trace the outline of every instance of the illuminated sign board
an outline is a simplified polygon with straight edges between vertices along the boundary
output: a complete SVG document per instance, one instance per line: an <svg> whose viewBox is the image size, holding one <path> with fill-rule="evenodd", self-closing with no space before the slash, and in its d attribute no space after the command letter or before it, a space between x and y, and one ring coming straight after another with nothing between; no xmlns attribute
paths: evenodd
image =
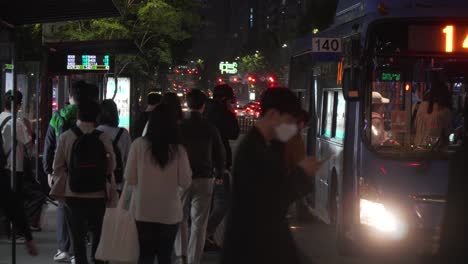
<svg viewBox="0 0 468 264"><path fill-rule="evenodd" d="M468 53L468 25L444 24L442 25L410 25L408 28L408 48L410 51L429 52L458 53Z"/></svg>
<svg viewBox="0 0 468 264"><path fill-rule="evenodd" d="M401 73L389 72L382 72L381 75L381 81L401 81Z"/></svg>
<svg viewBox="0 0 468 264"><path fill-rule="evenodd" d="M5 70L13 70L14 68L13 64L5 64L4 67Z"/></svg>
<svg viewBox="0 0 468 264"><path fill-rule="evenodd" d="M220 62L219 67L219 71L220 69L221 74L237 74L238 72L238 68L237 70L238 65L236 62L232 63L228 62Z"/></svg>
<svg viewBox="0 0 468 264"><path fill-rule="evenodd" d="M71 70L102 71L106 71L110 70L109 55L67 55L67 70Z"/></svg>
<svg viewBox="0 0 468 264"><path fill-rule="evenodd" d="M111 100L114 94L116 94L114 100L117 106L119 113L119 127L123 127L129 130L130 126L130 78L122 77L118 77L118 85L116 93L115 92L115 78L109 77L107 81L106 98Z"/></svg>

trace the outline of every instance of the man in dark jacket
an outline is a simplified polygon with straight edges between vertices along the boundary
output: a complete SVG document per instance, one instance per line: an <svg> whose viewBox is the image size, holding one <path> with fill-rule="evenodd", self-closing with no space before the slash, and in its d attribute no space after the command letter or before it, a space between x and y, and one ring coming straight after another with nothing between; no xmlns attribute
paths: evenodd
<svg viewBox="0 0 468 264"><path fill-rule="evenodd" d="M214 124L219 131L221 136L226 153L226 167L227 171L224 174L222 180L218 180L215 186L213 198L213 208L209 219L207 231L209 243L211 247L213 242L212 236L223 219L229 207L229 174L232 164L232 152L229 140L235 140L239 137L240 129L235 115L231 109L231 104L234 103L235 98L233 90L229 85L219 85L214 88L213 93L213 99L207 105L205 113L207 120Z"/></svg>
<svg viewBox="0 0 468 264"><path fill-rule="evenodd" d="M255 264L259 263L278 264L298 264L299 261L293 239L285 216L290 204L313 189L313 178L321 163L312 158L306 158L293 168L287 171L284 156L284 144L297 133L297 117L301 110L297 97L288 88L272 88L265 93L262 99L262 117L240 143L235 159L232 178L232 201L231 208L226 225L226 231L221 264Z"/></svg>
<svg viewBox="0 0 468 264"><path fill-rule="evenodd" d="M235 114L231 111L231 106L234 102L235 98L233 90L229 85L218 85L213 90L213 99L208 102L206 106L205 116L210 122L214 124L219 131L226 151L226 165L228 170L230 170L232 163L232 151L230 145L229 140L235 140L239 137L240 130Z"/></svg>
<svg viewBox="0 0 468 264"><path fill-rule="evenodd" d="M181 127L183 143L187 150L192 171L192 183L190 187L183 196L184 210L184 216L176 242L175 247L177 256L182 258L182 262L192 264L200 264L204 246L209 213L211 205L214 181L214 175L220 177L224 170L225 158L225 154L220 135L216 127L202 117L202 113L204 109L206 100L206 96L201 90L193 90L187 94L187 102L190 109L190 117L182 121ZM191 233L189 237L187 224L189 217L191 220ZM216 173L212 172L214 168Z"/></svg>
<svg viewBox="0 0 468 264"><path fill-rule="evenodd" d="M50 186L52 186L53 161L54 161L57 142L58 137L64 132L76 124L77 104L82 101L91 100L98 101L99 89L94 85L89 84L83 81L76 81L71 87L69 91L69 99L70 105L68 105L54 114L50 121L46 136L43 157L43 167L44 171L48 176ZM68 225L65 220L65 208L63 203L59 201L59 205L57 211L57 227L56 231L58 246L59 247L57 252L54 256L54 261L63 262L69 261L72 255L70 251L72 248Z"/></svg>

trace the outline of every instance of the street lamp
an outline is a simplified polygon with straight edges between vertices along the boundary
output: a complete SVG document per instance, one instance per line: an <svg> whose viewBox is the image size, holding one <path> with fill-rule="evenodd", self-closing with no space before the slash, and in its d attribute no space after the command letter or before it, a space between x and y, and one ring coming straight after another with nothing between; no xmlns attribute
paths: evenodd
<svg viewBox="0 0 468 264"><path fill-rule="evenodd" d="M288 47L287 43L284 43L282 46L282 48L287 48Z"/></svg>

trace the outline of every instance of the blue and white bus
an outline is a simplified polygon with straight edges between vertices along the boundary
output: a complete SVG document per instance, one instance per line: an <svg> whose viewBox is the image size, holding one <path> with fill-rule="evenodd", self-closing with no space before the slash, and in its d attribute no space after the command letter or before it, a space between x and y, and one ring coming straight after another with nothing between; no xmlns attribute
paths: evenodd
<svg viewBox="0 0 468 264"><path fill-rule="evenodd" d="M464 102L468 88L468 6L465 0L404 0L392 1L370 0L339 1L334 24L329 28L306 39L296 40L295 55L291 58L289 86L298 93L300 98L311 113L313 125L309 128L307 136L308 151L320 159L328 159L317 177L313 196L314 210L321 219L336 226L338 250L343 254L357 249L390 248L399 247L428 253L437 245L444 208L448 182L450 157L461 144L459 134ZM437 116L438 122L447 121L442 133L434 135L427 131L416 129L420 111L428 111L423 103L436 91L446 94L450 105L446 108L444 117ZM438 123L428 124L429 129L436 128ZM422 119L429 114L421 113Z"/></svg>

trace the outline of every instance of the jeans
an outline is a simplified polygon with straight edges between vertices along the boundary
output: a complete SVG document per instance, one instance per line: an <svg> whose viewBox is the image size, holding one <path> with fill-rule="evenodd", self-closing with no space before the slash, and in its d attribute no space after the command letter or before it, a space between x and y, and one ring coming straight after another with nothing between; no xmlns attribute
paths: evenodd
<svg viewBox="0 0 468 264"><path fill-rule="evenodd" d="M158 264L171 264L171 260L173 248L175 237L177 233L178 226L177 224L171 225L162 224L158 223L153 223L137 221L136 222L138 232L139 240L140 251L139 264L153 264L156 256L158 260Z"/></svg>
<svg viewBox="0 0 468 264"><path fill-rule="evenodd" d="M212 199L214 179L210 178L204 178L202 179L193 179L190 187L183 196L184 214L176 240L175 245L175 250L176 256L186 256L189 264L200 264L204 248L206 235L206 231ZM189 234L188 221L191 218L190 237L188 236Z"/></svg>
<svg viewBox="0 0 468 264"><path fill-rule="evenodd" d="M66 211L69 210L66 206L64 202L63 202L58 201L58 205L56 217L57 224L56 231L56 237L59 248L60 251L69 253L69 254L73 255L72 252L73 251L72 242L70 236L70 225L66 218Z"/></svg>
<svg viewBox="0 0 468 264"><path fill-rule="evenodd" d="M67 208L66 213L66 217L70 224L70 233L74 250L75 262L77 264L85 264L89 263L87 258L86 241L86 236L89 229L92 235L91 254L93 261L92 263L104 263L104 262L95 260L94 258L101 235L103 219L105 214L106 202L105 198L74 198L66 197L65 205Z"/></svg>
<svg viewBox="0 0 468 264"><path fill-rule="evenodd" d="M207 235L210 236L216 232L217 228L224 218L227 213L229 209L230 203L230 188L229 184L228 177L224 177L226 178L222 184L218 184L214 186L213 199L212 209L211 213L209 217L207 229Z"/></svg>

